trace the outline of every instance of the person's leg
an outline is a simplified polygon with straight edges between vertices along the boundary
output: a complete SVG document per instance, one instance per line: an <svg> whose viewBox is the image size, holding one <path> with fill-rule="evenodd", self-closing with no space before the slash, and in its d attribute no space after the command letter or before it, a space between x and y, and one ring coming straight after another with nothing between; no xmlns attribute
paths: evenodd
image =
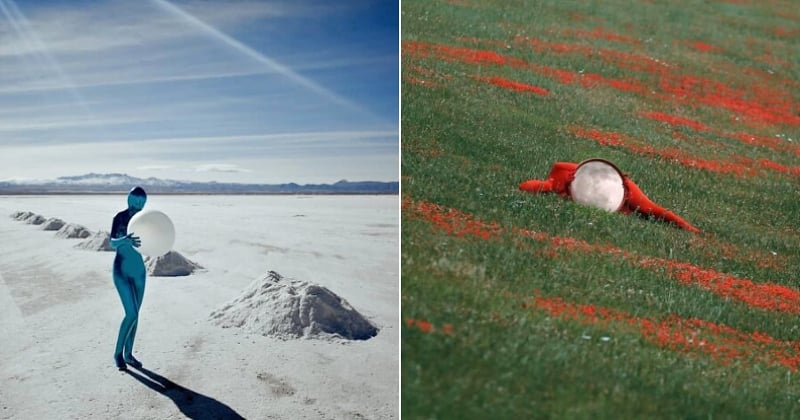
<svg viewBox="0 0 800 420"><path fill-rule="evenodd" d="M126 346L126 342L138 318L138 307L136 301L136 296L132 279L115 270L114 275L114 283L122 302L125 314L120 326L114 355L115 361L120 369L124 369L125 365L123 359L123 350Z"/></svg>
<svg viewBox="0 0 800 420"><path fill-rule="evenodd" d="M145 286L145 275L143 274L133 279L132 280L133 295L137 316L126 338L123 352L124 361L136 367L140 367L141 363L133 355L132 350L138 325L138 313L141 307Z"/></svg>

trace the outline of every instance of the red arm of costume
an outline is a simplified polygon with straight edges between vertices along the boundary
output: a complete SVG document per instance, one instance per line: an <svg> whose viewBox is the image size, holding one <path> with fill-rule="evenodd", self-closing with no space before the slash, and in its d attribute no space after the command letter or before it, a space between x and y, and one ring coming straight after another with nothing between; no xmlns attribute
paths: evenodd
<svg viewBox="0 0 800 420"><path fill-rule="evenodd" d="M671 222L684 229L694 233L700 233L700 230L672 212L664 208L657 205L648 198L635 183L626 176L624 182L627 189L627 194L624 211L630 212L633 211L646 215L650 215L666 221Z"/></svg>
<svg viewBox="0 0 800 420"><path fill-rule="evenodd" d="M569 162L556 162L551 169L547 179L543 181L537 180L527 180L519 185L520 190L532 193L554 192L564 196L569 196L568 184L572 181L578 164Z"/></svg>

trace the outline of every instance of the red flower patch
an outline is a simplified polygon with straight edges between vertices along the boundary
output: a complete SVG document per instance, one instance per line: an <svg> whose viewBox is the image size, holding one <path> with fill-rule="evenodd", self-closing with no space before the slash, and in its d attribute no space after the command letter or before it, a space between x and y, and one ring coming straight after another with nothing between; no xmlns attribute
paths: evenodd
<svg viewBox="0 0 800 420"><path fill-rule="evenodd" d="M658 157L668 161L676 162L686 167L719 173L732 174L739 177L750 177L758 175L759 171L755 167L779 173L795 176L800 176L800 167L782 165L776 162L763 158L756 161L742 156L731 156L731 161L701 159L681 150L673 148L657 148L637 141L623 134L573 126L568 126L568 131L577 137L593 140L602 145L611 146L628 150L634 153L652 157Z"/></svg>
<svg viewBox="0 0 800 420"><path fill-rule="evenodd" d="M663 122L673 126L685 126L697 131L709 131L709 127L697 121L691 119L668 114L659 112L642 112L640 115L653 120Z"/></svg>
<svg viewBox="0 0 800 420"><path fill-rule="evenodd" d="M779 26L771 28L771 34L777 37L782 38L793 38L800 35L800 29L795 28L791 29Z"/></svg>
<svg viewBox="0 0 800 420"><path fill-rule="evenodd" d="M569 19L575 22L593 22L597 24L602 24L606 21L602 18L592 14L583 13L575 11L568 11L567 15Z"/></svg>
<svg viewBox="0 0 800 420"><path fill-rule="evenodd" d="M769 65L773 65L781 67L788 68L792 67L792 62L779 58L772 54L765 53L755 57L755 60L762 62Z"/></svg>
<svg viewBox="0 0 800 420"><path fill-rule="evenodd" d="M643 258L635 260L635 264L641 267L656 269L666 269L667 274L685 284L698 286L720 296L735 299L746 303L750 306L768 310L781 312L800 313L800 291L782 285L770 284L757 284L747 279L739 278L684 262L680 262L658 258Z"/></svg>
<svg viewBox="0 0 800 420"><path fill-rule="evenodd" d="M800 366L800 342L779 340L758 331L748 333L723 325L696 318L683 318L673 314L663 318L638 317L629 313L608 308L566 302L558 297L543 297L535 294L533 299L525 303L525 307L546 312L553 317L601 327L615 327L626 331L638 333L647 341L657 346L676 351L697 354L704 354L724 364L735 360L744 362L755 361L760 363L785 366L794 371Z"/></svg>
<svg viewBox="0 0 800 420"><path fill-rule="evenodd" d="M789 174L795 176L800 176L800 167L794 166L791 167L783 165L765 158L761 158L757 162L761 167L785 174Z"/></svg>
<svg viewBox="0 0 800 420"><path fill-rule="evenodd" d="M411 318L406 318L405 321L407 327L417 329L422 332L428 334L438 332L448 335L452 335L453 331L453 328L451 324L444 324L440 327L437 327L428 321Z"/></svg>
<svg viewBox="0 0 800 420"><path fill-rule="evenodd" d="M679 131L673 131L672 136L674 139L679 140L686 142L700 143L706 146L720 150L725 149L728 145L695 135L693 136L689 136Z"/></svg>
<svg viewBox="0 0 800 420"><path fill-rule="evenodd" d="M726 135L730 138L738 140L747 144L768 148L777 151L790 151L800 157L800 146L790 144L778 138L769 136L762 136L745 133L729 133Z"/></svg>
<svg viewBox="0 0 800 420"><path fill-rule="evenodd" d="M779 17L796 22L800 22L800 14L795 10L780 9L772 11L773 15Z"/></svg>
<svg viewBox="0 0 800 420"><path fill-rule="evenodd" d="M768 148L772 150L783 152L788 151L800 156L800 146L792 144L775 137L754 135L745 133L733 133L712 129L699 121L659 112L643 112L639 114L651 120L663 122L672 126L684 126L698 132L711 132L717 135L736 140L750 145ZM766 161L760 166L784 173L792 173L792 169L778 169L781 165L775 163L770 161ZM676 132L672 136L686 141L687 138ZM722 144L714 142L713 147L725 147Z"/></svg>
<svg viewBox="0 0 800 420"><path fill-rule="evenodd" d="M690 240L690 245L695 249L704 254L707 258L716 259L724 258L722 259L745 261L753 264L762 269L771 269L779 271L785 268L788 262L786 256L778 256L777 254L768 252L754 252L744 253L731 244L719 241L710 236L703 237L697 236Z"/></svg>
<svg viewBox="0 0 800 420"><path fill-rule="evenodd" d="M596 48L581 44L555 43L527 37L517 36L514 43L531 46L536 52L543 52L563 54L578 54L588 57L597 58L621 68L629 69L635 71L657 74L668 70L670 66L662 61L646 56L622 52L614 49Z"/></svg>
<svg viewBox="0 0 800 420"><path fill-rule="evenodd" d="M409 216L420 218L429 222L436 228L443 230L448 234L460 237L471 236L486 240L490 239L499 235L503 231L497 223L485 223L475 219L468 213L463 213L453 209L445 209L435 204L426 202L414 202L410 200L403 200L402 205L402 211L407 213Z"/></svg>
<svg viewBox="0 0 800 420"><path fill-rule="evenodd" d="M436 58L447 61L459 61L467 64L509 66L509 67L527 69L564 84L579 84L584 87L592 87L600 85L608 86L616 89L643 94L647 91L646 87L635 81L606 78L600 75L591 73L580 73L543 65L529 63L524 60L499 54L491 51L431 44L420 42L409 41L403 43L403 51L410 56L424 58Z"/></svg>
<svg viewBox="0 0 800 420"><path fill-rule="evenodd" d="M757 85L750 86L747 91L736 89L705 78L675 74L672 66L650 57L626 53L610 49L596 49L584 45L547 42L529 38L517 37L516 42L531 45L538 52L548 52L578 54L588 57L597 57L620 68L660 75L659 87L662 91L672 95L673 100L697 101L704 104L729 110L740 114L752 121L779 124L800 124L800 118L791 111L798 106L784 90L769 90ZM694 47L706 51L715 51L719 49L708 44L698 43L690 43ZM647 93L647 90L637 90L641 93ZM749 96L753 98L743 99Z"/></svg>
<svg viewBox="0 0 800 420"><path fill-rule="evenodd" d="M431 57L447 61L457 61L469 64L507 66L527 69L565 84L579 84L584 87L607 86L618 90L656 97L661 100L700 104L728 110L741 116L747 122L755 124L773 124L800 125L800 117L797 113L798 105L788 93L782 90L768 89L757 86L750 86L746 90L738 89L701 77L677 74L660 61L611 50L598 51L597 56L614 63L619 67L659 74L658 88L662 93L658 93L638 80L630 79L612 79L597 74L576 72L530 63L518 58L507 56L491 51L432 44L421 42L408 41L403 43L403 53L413 57ZM526 40L536 48L548 48L557 52L587 54L587 47L548 43L536 40Z"/></svg>
<svg viewBox="0 0 800 420"><path fill-rule="evenodd" d="M563 35L592 39L600 39L635 45L641 45L640 41L634 38L627 36L611 32L601 27L597 27L590 31L578 29L567 29L563 31Z"/></svg>
<svg viewBox="0 0 800 420"><path fill-rule="evenodd" d="M684 43L697 51L707 53L716 52L720 52L724 49L704 42L698 41L688 41Z"/></svg>
<svg viewBox="0 0 800 420"><path fill-rule="evenodd" d="M450 80L452 77L448 75L438 73L433 70L418 66L405 66L405 71L402 79L409 83L429 87L440 87L443 85L437 81L432 80L434 79L443 80Z"/></svg>
<svg viewBox="0 0 800 420"><path fill-rule="evenodd" d="M612 146L628 150L634 153L652 157L659 157L667 161L674 161L684 166L711 172L726 173L741 177L757 176L757 171L747 165L738 163L703 159L695 157L688 153L674 148L656 148L650 145L640 144L624 134L584 128L575 126L571 126L567 128L570 133L578 137L592 140L602 145Z"/></svg>
<svg viewBox="0 0 800 420"><path fill-rule="evenodd" d="M510 80L499 77L481 77L475 76L474 78L477 80L492 84L503 88L519 92L533 93L541 96L545 96L549 95L549 91L541 87Z"/></svg>
<svg viewBox="0 0 800 420"><path fill-rule="evenodd" d="M575 238L554 236L525 229L513 229L514 234L533 239L539 242L547 242L552 248L544 253L555 258L558 252L581 252L603 254L623 260L636 266L657 271L663 271L669 276L684 284L701 288L719 296L732 299L753 307L771 311L795 313L800 313L800 290L791 287L772 283L756 283L748 279L740 278L689 263L651 257L641 256L636 253L626 251L608 244L592 244ZM435 227L455 236L473 236L484 239L500 236L506 232L495 222L485 222L475 219L472 215L426 202L416 202L407 197L402 201L402 211L406 216L420 218L428 221Z"/></svg>

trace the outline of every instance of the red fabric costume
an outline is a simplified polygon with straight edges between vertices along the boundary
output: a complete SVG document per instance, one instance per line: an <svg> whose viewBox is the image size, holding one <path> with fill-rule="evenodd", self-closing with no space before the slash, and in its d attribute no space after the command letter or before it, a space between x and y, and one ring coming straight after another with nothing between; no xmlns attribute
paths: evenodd
<svg viewBox="0 0 800 420"><path fill-rule="evenodd" d="M624 201L620 211L627 214L634 212L647 216L652 216L673 223L679 227L697 234L701 231L669 210L659 206L650 200L633 181L623 174L623 180L626 191ZM578 164L569 162L555 162L547 179L543 181L537 180L530 180L520 183L519 189L526 192L535 193L555 192L564 197L570 197L569 186L573 179Z"/></svg>

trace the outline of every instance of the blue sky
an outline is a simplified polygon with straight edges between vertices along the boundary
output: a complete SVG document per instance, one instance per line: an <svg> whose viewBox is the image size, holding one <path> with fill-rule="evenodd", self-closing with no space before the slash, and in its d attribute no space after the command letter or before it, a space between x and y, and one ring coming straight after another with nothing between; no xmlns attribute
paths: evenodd
<svg viewBox="0 0 800 420"><path fill-rule="evenodd" d="M398 40L398 2L389 0L337 1L110 0L84 1L0 0L0 179L44 179L95 172L120 172L135 176L204 181L275 183L331 183L342 179L396 181L399 175Z"/></svg>

